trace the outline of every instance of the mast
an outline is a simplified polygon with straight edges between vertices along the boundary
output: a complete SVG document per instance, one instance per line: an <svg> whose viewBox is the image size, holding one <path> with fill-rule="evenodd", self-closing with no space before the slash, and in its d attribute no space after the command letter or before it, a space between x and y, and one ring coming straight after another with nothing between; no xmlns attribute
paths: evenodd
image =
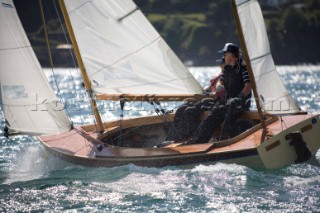
<svg viewBox="0 0 320 213"><path fill-rule="evenodd" d="M90 100L91 107L93 111L95 118L97 126L97 131L102 133L104 129L101 117L95 100L94 101L92 90L91 83L85 69L81 55L79 49L74 33L65 5L64 0L59 0L59 2L64 18L67 27L73 46L76 56L79 66L83 79L86 91L88 93Z"/></svg>
<svg viewBox="0 0 320 213"><path fill-rule="evenodd" d="M52 69L53 67L53 63L52 56L51 54L49 41L48 36L45 20L44 12L43 7L42 0L39 0L39 3L41 15L43 27L45 29L43 29L45 36L47 48L49 59L50 65Z"/></svg>
<svg viewBox="0 0 320 213"><path fill-rule="evenodd" d="M265 137L267 132L266 124L264 118L264 114L261 108L259 96L257 90L256 84L249 56L246 44L241 26L240 20L236 5L235 0L232 0L232 9L235 20L236 25L239 36L240 41L243 52L246 65L249 75L250 81L256 104L256 105L262 126L263 129L261 137L261 142L265 141Z"/></svg>

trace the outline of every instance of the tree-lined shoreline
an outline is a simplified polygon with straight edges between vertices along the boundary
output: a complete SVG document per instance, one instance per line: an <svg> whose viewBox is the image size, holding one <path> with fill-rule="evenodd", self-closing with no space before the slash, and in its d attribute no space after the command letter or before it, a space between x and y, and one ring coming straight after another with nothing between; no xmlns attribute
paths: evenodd
<svg viewBox="0 0 320 213"><path fill-rule="evenodd" d="M239 43L229 1L223 0L203 0L199 1L191 0L134 0L134 1L162 36L177 54L180 59L188 65L195 66L209 66L216 65L215 61L219 56L216 51L223 47L224 43L229 42ZM275 63L279 65L306 64L319 64L318 53L320 49L320 42L317 41L320 34L320 0L306 0L302 2L297 0L287 0L287 2L276 7L263 5L262 7L272 52L274 57ZM38 12L37 1L30 0L26 1L20 0L15 0L14 2L30 40L40 61L43 66L49 66L49 62L46 54L47 52L41 24L40 12ZM47 25L54 61L56 66L72 66L72 59L69 53L69 49L61 48L61 44L66 43L60 22L55 12L55 5L50 1L45 1Z"/></svg>

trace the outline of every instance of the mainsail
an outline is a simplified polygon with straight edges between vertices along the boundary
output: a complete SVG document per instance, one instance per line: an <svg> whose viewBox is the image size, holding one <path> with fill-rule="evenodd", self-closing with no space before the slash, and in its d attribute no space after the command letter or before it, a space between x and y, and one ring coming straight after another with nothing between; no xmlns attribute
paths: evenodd
<svg viewBox="0 0 320 213"><path fill-rule="evenodd" d="M248 52L249 57L254 75L261 105L265 112L272 114L289 114L298 112L300 109L297 103L287 91L277 72L271 53L262 12L259 4L257 0L235 0L236 4L241 26Z"/></svg>
<svg viewBox="0 0 320 213"><path fill-rule="evenodd" d="M98 94L203 94L204 92L202 88L192 75L174 53L137 7L131 0L64 0L65 4L80 51L85 68L93 87L94 91Z"/></svg>
<svg viewBox="0 0 320 213"><path fill-rule="evenodd" d="M9 129L25 133L34 134L52 134L70 130L70 123L61 103L57 99L49 83L46 78L31 46L18 16L12 0L1 0L0 11L0 71L1 99L4 113Z"/></svg>

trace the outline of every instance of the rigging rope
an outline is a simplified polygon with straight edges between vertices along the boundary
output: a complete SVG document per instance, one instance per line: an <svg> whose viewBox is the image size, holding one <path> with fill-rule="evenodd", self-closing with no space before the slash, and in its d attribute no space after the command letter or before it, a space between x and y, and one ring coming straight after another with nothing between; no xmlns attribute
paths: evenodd
<svg viewBox="0 0 320 213"><path fill-rule="evenodd" d="M123 111L122 113L122 118L120 114L120 118L119 121L120 126L119 135L111 139L113 140L109 142L111 143L120 142L124 142L122 141L126 138L124 136L128 135L135 131L143 126L151 124L158 118L156 116L155 118L150 120L146 120L145 122L140 124L140 125L133 127L129 128L131 129L124 132L123 125L122 127L121 123L123 120ZM167 121L169 114L173 112L177 107L176 105L173 109L169 110L168 110L162 115L159 113L158 116L159 117L165 122L163 123L167 122ZM150 101L147 101L148 103L152 105L156 108ZM112 123L109 124L113 126L114 123L116 123L116 121ZM163 108L161 111L162 112L164 112ZM159 108L158 111L158 112L160 112Z"/></svg>
<svg viewBox="0 0 320 213"><path fill-rule="evenodd" d="M42 22L43 26L43 30L45 35L46 42L48 54L50 64L53 77L53 81L56 87L57 91L57 93L59 96L61 103L63 103L64 106L66 106L64 99L62 97L60 89L56 80L54 71L53 66L53 62L52 55L51 53L49 40L47 31L45 17L43 7L42 0L39 0L39 4L40 8ZM71 125L71 128L73 128L73 123L71 119L70 115L67 109L65 107L65 110L68 116L69 121ZM54 119L53 119L54 121L56 120ZM59 126L58 123L57 126Z"/></svg>
<svg viewBox="0 0 320 213"><path fill-rule="evenodd" d="M62 29L65 41L68 45L69 47L70 43L70 42L67 36L67 34L63 24L62 21L59 11L56 4L55 0L53 0L53 3L61 28ZM77 73L79 79L82 79L78 68L77 67L75 58L71 47L69 50L69 52L72 59L73 65ZM70 69L67 70L69 70L69 74L71 78L74 90L76 97L80 97L81 94L78 94L76 88L75 80L73 75L72 74ZM76 104L78 108L79 106L79 114L82 125L84 122L82 110L77 100L76 99ZM88 100L87 94L84 97ZM67 61L70 66L69 60L67 60ZM88 93L84 93L86 94Z"/></svg>

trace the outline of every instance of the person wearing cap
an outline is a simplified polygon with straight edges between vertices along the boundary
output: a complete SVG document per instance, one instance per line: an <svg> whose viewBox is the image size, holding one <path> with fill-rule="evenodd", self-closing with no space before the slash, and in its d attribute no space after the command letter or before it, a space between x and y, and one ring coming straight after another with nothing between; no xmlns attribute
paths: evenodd
<svg viewBox="0 0 320 213"><path fill-rule="evenodd" d="M198 133L196 139L192 139L186 142L186 144L190 144L207 143L210 139L215 129L219 128L223 122L223 130L228 129L233 122L238 119L243 111L248 110L250 106L251 90L251 86L249 76L245 65L241 57L241 53L239 47L232 43L226 43L223 49L217 52L223 54L224 64L222 73L220 78L219 83L224 86L224 97L219 100L211 109L209 115L201 122Z"/></svg>
<svg viewBox="0 0 320 213"><path fill-rule="evenodd" d="M206 87L205 90L209 98L203 100L199 102L187 102L178 107L176 111L174 119L172 123L164 126L164 130L166 134L166 142L157 146L158 147L162 147L167 145L169 141L183 141L193 136L199 127L200 122L203 112L211 109L220 99L224 98L224 86L219 82L222 75L221 71L217 76L213 77L210 81L210 86ZM224 59L222 58L220 66L222 71L224 64Z"/></svg>

